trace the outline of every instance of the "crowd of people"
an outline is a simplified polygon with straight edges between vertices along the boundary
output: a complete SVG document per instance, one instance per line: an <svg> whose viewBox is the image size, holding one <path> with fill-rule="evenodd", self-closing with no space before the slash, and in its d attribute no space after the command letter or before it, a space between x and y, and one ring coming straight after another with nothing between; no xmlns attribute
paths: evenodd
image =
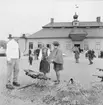
<svg viewBox="0 0 103 105"><path fill-rule="evenodd" d="M50 64L53 63L54 64L54 68L57 78L58 79L54 82L58 84L60 81L60 75L59 71L63 69L63 56L62 52L59 48L59 43L56 41L53 42L54 48L52 52L47 44L47 46L45 46L42 44L41 43L35 51L34 50L34 55L37 60L40 60L40 64L39 69L40 72L44 73L44 76L46 76L46 74L50 72ZM32 54L30 48L29 50L29 64L32 65L32 63L31 63L33 59L33 56L31 57Z"/></svg>
<svg viewBox="0 0 103 105"><path fill-rule="evenodd" d="M34 58L40 61L39 69L39 72L42 72L46 77L46 74L50 72L50 65L53 64L54 66L53 68L55 72L57 78L58 79L54 81L56 85L57 84L61 83L60 82L60 71L63 70L63 54L59 47L60 43L56 41L53 42L54 49L51 51L48 45L46 46L45 46L42 44L40 44L36 50L32 53L32 51L33 50L29 49L28 54L29 54L28 59L30 65L32 65L34 55L36 57ZM8 68L7 76L7 80L6 87L10 89L14 89L14 86L20 86L20 84L18 82L19 65L20 52L19 45L17 39L13 39L11 38L9 42L7 44L7 48L6 52L7 58L7 70ZM75 61L77 63L79 63L80 55L81 52L83 52L80 48L80 47L75 46L73 49ZM92 50L88 50L86 54L85 55L86 58L88 58L90 66L92 63L93 65L93 58L96 57L95 54L96 53ZM11 79L13 73L13 80L11 80Z"/></svg>
<svg viewBox="0 0 103 105"><path fill-rule="evenodd" d="M60 82L60 71L63 70L63 56L62 52L59 48L59 43L56 41L54 41L53 44L54 48L52 52L50 51L49 46L45 46L42 44L39 46L37 47L39 48L34 51L34 55L36 56L37 60L41 60L40 61L39 71L43 73L44 75L45 77L46 75L46 74L50 72L50 64L52 63L54 66L54 70L56 74L57 80L53 81L56 83L54 84L59 84ZM20 84L18 82L19 65L20 51L18 41L16 39L10 38L9 42L7 44L7 48L6 52L7 58L7 77L6 88L10 89L14 89L15 87L13 86L20 86ZM32 65L33 57L31 49L29 49L29 55L28 60L30 65ZM12 78L12 73L13 75L13 81Z"/></svg>

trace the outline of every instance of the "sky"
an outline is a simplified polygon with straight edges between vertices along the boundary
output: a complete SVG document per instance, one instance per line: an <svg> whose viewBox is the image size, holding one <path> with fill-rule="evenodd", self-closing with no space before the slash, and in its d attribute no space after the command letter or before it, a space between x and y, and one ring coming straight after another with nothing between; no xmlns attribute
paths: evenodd
<svg viewBox="0 0 103 105"><path fill-rule="evenodd" d="M101 18L102 23L103 21L103 0L0 0L0 40L6 40L9 34L11 34L14 36L20 36L23 34L32 34L42 29L42 27L50 22L50 18L54 18L54 21L57 22L69 22L73 21L73 16L75 13L76 11L79 16L79 21L96 21L96 17L100 16ZM79 6L78 7L77 9L75 5Z"/></svg>

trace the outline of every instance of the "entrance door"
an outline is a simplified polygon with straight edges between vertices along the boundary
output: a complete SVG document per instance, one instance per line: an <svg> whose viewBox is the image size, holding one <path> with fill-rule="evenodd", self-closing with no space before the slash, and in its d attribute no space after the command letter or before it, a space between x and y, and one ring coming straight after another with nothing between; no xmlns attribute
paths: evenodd
<svg viewBox="0 0 103 105"><path fill-rule="evenodd" d="M83 49L82 42L83 41L73 41L73 45L74 47L78 47L82 49Z"/></svg>
<svg viewBox="0 0 103 105"><path fill-rule="evenodd" d="M74 44L74 47L76 47L80 48L80 44Z"/></svg>

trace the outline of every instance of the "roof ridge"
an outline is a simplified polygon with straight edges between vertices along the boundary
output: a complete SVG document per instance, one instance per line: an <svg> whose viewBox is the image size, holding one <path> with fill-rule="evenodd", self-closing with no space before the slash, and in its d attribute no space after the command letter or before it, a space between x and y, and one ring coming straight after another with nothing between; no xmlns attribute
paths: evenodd
<svg viewBox="0 0 103 105"><path fill-rule="evenodd" d="M81 24L81 22L85 23L88 22L86 23L90 22L89 23L95 22L93 23L103 23L101 20L101 22L93 21L79 21ZM69 22L55 22L46 24L46 25L50 24L59 23L72 23L73 21Z"/></svg>
<svg viewBox="0 0 103 105"><path fill-rule="evenodd" d="M58 38L67 38L69 34L70 34L72 29L71 28L69 29L63 29L65 28L61 29L62 28L58 29L51 29L49 28L45 29L46 28L42 29L34 33L27 37L28 38L38 38L36 39L41 38L55 38L53 37ZM92 37L90 36L97 37L103 37L103 29L98 28L96 29L90 29L92 30L85 28L87 29L81 29L77 28L77 30L74 30L76 31L72 33L77 33L75 32L80 33L86 34L87 33L88 34L87 37Z"/></svg>

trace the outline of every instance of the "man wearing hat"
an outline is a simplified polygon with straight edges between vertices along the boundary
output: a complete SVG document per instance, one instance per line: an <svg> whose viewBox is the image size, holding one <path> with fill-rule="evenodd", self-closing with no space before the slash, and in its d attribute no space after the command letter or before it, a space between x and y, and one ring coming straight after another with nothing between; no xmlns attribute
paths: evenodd
<svg viewBox="0 0 103 105"><path fill-rule="evenodd" d="M53 63L54 65L54 69L56 73L57 80L55 81L57 84L60 83L60 72L59 71L63 70L63 57L62 52L59 48L59 42L55 41L53 42L54 48L49 57L48 56L49 61Z"/></svg>
<svg viewBox="0 0 103 105"><path fill-rule="evenodd" d="M7 55L7 81L6 88L10 89L14 89L14 86L19 86L21 85L17 82L19 70L19 62L18 61L20 56L19 47L17 40L18 39L14 39L11 37L10 36L9 41L7 44L6 57ZM13 80L11 84L11 82L12 72L13 74Z"/></svg>

